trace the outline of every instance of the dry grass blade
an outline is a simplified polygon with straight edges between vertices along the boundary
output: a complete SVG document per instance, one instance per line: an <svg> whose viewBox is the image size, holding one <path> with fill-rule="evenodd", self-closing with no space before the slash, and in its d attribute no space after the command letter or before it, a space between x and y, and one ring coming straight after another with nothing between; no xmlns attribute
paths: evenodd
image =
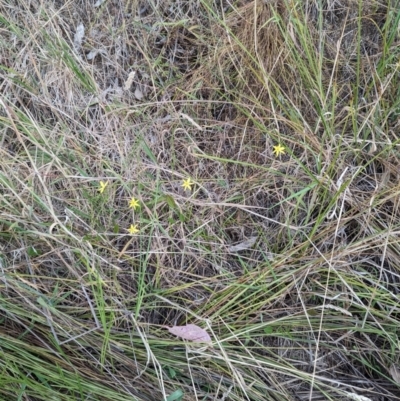
<svg viewBox="0 0 400 401"><path fill-rule="evenodd" d="M78 1L0 1L0 398L7 400L186 401L193 400L257 401L318 400L400 400L399 374L400 194L399 1L310 0L236 1L217 0L140 2L128 0ZM183 343L182 339L211 342L214 346ZM207 322L207 331L187 322Z"/></svg>

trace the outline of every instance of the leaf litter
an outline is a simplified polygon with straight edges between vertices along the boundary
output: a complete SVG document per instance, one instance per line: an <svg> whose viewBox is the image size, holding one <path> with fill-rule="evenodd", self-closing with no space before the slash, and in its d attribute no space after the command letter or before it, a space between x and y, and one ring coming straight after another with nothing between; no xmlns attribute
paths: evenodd
<svg viewBox="0 0 400 401"><path fill-rule="evenodd" d="M189 341L210 343L212 342L211 338L207 332L207 331L198 326L194 324L189 324L184 326L176 326L170 327L166 326L166 327L170 333L177 336Z"/></svg>

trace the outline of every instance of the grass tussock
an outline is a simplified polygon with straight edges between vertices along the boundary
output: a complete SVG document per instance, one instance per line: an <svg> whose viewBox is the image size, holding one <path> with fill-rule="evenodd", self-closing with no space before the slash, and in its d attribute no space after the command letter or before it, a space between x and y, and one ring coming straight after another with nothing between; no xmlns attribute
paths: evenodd
<svg viewBox="0 0 400 401"><path fill-rule="evenodd" d="M178 1L10 1L0 2L0 398L7 400L168 400L277 400L400 400L399 305L400 261L399 133L400 97L399 2L370 0ZM210 332L214 346L208 347L185 342L171 336L164 326L196 324ZM273 154L277 145L284 146L284 155Z"/></svg>

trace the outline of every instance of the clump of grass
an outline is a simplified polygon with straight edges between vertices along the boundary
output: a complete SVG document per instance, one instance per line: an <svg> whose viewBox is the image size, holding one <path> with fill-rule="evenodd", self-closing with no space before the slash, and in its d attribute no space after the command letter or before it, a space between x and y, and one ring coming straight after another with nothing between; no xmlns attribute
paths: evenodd
<svg viewBox="0 0 400 401"><path fill-rule="evenodd" d="M156 4L125 1L55 3L48 1L0 5L1 52L0 145L0 262L1 358L0 393L4 399L51 400L295 400L399 400L399 312L398 308L399 252L397 237L399 229L399 98L398 2L277 0L273 2L174 2L165 0ZM209 331L214 344L210 348L173 339L164 327L194 323ZM76 34L78 26L85 31L81 39Z"/></svg>

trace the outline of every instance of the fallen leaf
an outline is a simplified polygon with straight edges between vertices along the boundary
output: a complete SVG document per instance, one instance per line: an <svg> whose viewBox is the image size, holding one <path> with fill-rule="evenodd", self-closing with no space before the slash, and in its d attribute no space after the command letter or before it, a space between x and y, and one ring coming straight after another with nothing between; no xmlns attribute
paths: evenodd
<svg viewBox="0 0 400 401"><path fill-rule="evenodd" d="M74 46L76 50L79 50L81 46L85 31L84 28L83 24L82 23L77 26L75 35L74 36Z"/></svg>
<svg viewBox="0 0 400 401"><path fill-rule="evenodd" d="M349 400L360 401L373 401L370 398L359 395L355 393L345 392L347 393L345 393Z"/></svg>
<svg viewBox="0 0 400 401"><path fill-rule="evenodd" d="M134 93L134 97L135 96L137 100L141 100L143 98L143 94L141 90L137 87Z"/></svg>
<svg viewBox="0 0 400 401"><path fill-rule="evenodd" d="M90 60L94 59L97 54L98 54L98 50L93 50L89 52L86 56L88 60Z"/></svg>
<svg viewBox="0 0 400 401"><path fill-rule="evenodd" d="M194 324L189 324L184 326L179 326L167 327L170 333L187 340L195 342L210 342L212 341L209 335L205 330Z"/></svg>
<svg viewBox="0 0 400 401"><path fill-rule="evenodd" d="M101 49L92 49L87 55L86 53L86 57L88 60L92 60L99 54L107 54L106 51L105 51Z"/></svg>
<svg viewBox="0 0 400 401"><path fill-rule="evenodd" d="M128 76L127 80L125 82L124 86L124 90L129 90L133 82L134 78L136 74L136 71L131 71Z"/></svg>
<svg viewBox="0 0 400 401"><path fill-rule="evenodd" d="M94 5L94 7L98 7L102 5L102 3L106 0L98 0Z"/></svg>
<svg viewBox="0 0 400 401"><path fill-rule="evenodd" d="M255 243L258 237L256 236L249 238L249 239L238 244L233 246L230 246L228 249L229 252L236 252L240 251L245 250L252 247Z"/></svg>
<svg viewBox="0 0 400 401"><path fill-rule="evenodd" d="M389 371L393 379L396 383L400 384L400 367L394 364L393 363L390 367Z"/></svg>

